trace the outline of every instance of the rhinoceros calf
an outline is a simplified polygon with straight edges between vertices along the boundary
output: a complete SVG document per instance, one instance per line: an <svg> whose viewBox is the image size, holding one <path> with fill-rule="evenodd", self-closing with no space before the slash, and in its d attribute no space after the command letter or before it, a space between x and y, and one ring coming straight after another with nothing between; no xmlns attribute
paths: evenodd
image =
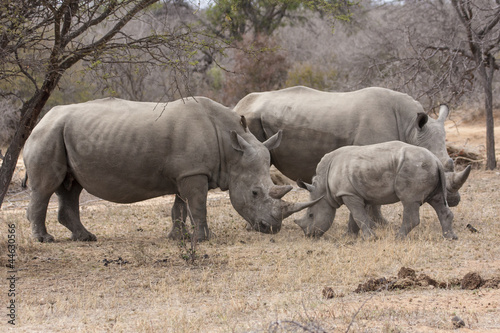
<svg viewBox="0 0 500 333"><path fill-rule="evenodd" d="M445 171L454 171L454 163L446 151L444 122L450 112L446 106L441 106L438 120L428 117L420 104L408 95L384 88L372 87L350 92L324 92L301 86L281 90L249 94L236 105L235 111L246 117L249 129L260 141L264 141L279 131L283 131L283 138L279 147L271 152L271 160L277 169L290 179L310 182L315 172L317 164L325 154L344 146L353 145L361 146L396 140L426 148L436 155L445 167ZM380 213L380 207L376 206L370 211L378 222L387 223Z"/></svg>
<svg viewBox="0 0 500 333"><path fill-rule="evenodd" d="M457 192L449 192L446 187L446 178L451 179L459 187L469 177L470 165L464 171L446 176L442 164L436 156L426 149L397 141L368 145L369 146L345 146L325 155L318 165L312 185L298 181L298 185L309 190L312 199L322 198L318 203L308 209L304 217L295 221L303 230L307 236L319 237L330 228L335 216L336 209L345 204L350 211L349 231L357 234L361 228L364 237L370 238L376 235L372 230L373 222L366 210L366 205L384 205L401 201L404 208L402 225L397 236L403 238L420 223L419 216L419 207L426 202L434 208L440 221L444 237L450 239L458 239L452 228L453 214L448 206L447 199L456 200Z"/></svg>
<svg viewBox="0 0 500 333"><path fill-rule="evenodd" d="M83 188L99 198L119 203L130 203L168 194L177 194L172 210L173 227L168 237L177 239L185 235L184 221L187 215L186 201L194 219L197 240L203 240L209 238L209 230L206 219L206 202L208 190L219 187L223 190L229 190L232 205L256 230L269 233L279 231L283 218L311 203L294 204L283 202L281 198L291 187L278 187L273 185L269 172L270 159L269 150L278 146L281 138L281 132L262 143L241 125L241 117L229 109L206 98L199 97L195 99L181 100L165 104L136 102L111 98L53 108L34 129L24 148L24 159L30 186L32 190L27 216L31 223L33 237L42 242L51 242L55 238L47 232L45 224L47 206L51 196L55 191L59 200L58 221L72 231L72 240L93 241L97 238L81 224L79 213L79 196Z"/></svg>

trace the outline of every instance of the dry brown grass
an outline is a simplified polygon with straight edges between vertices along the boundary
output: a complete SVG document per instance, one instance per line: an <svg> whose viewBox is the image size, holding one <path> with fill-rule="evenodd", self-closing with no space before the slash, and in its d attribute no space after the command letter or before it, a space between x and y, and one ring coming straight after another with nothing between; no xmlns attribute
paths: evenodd
<svg viewBox="0 0 500 333"><path fill-rule="evenodd" d="M131 205L116 205L83 195L81 212L83 224L99 238L95 243L71 242L69 231L57 222L56 202L49 205L48 228L58 241L54 245L33 242L25 215L28 192L20 190L20 180L24 174L21 163L0 214L0 248L6 249L7 224L16 223L18 279L17 283L18 321L15 330L22 332L305 332L299 325L313 332L425 332L449 331L453 328L451 318L457 314L467 325L461 331L500 332L500 290L483 288L476 290L422 288L357 294L353 292L359 284L370 278L395 276L403 265L442 281L463 277L467 272L478 271L484 279L500 275L500 173L474 170L462 191L462 203L453 210L458 241L443 241L437 217L428 204L421 208L421 223L404 242L395 242L392 228L378 230L379 240L369 242L346 237L348 210L342 206L331 230L320 240L305 239L301 230L288 217L280 234L267 235L246 231L244 221L231 207L226 193L214 192L210 194L208 223L216 236L208 242L197 245L195 262L190 261L189 246L166 240L167 228L171 227L170 212L172 197L165 197ZM480 124L455 129L451 123L448 128L448 141L460 144L481 146L484 132ZM397 204L382 208L393 228L400 226L402 208ZM7 289L4 274L0 286L0 303L6 315ZM286 196L287 200L307 200L306 191L294 191ZM331 288L337 297L325 299L321 293L325 287ZM0 264L3 268L9 259L3 249L0 255ZM6 324L7 318L2 312L0 330L12 329ZM470 222L479 233L471 233L464 227Z"/></svg>
<svg viewBox="0 0 500 333"><path fill-rule="evenodd" d="M345 332L350 325L349 332L434 332L452 330L451 318L456 315L462 318L470 331L500 331L500 291L496 289L482 289L467 291L459 289L412 288L407 290L357 294L353 292L359 284L372 277L395 276L402 265L444 281L476 270L485 278L500 276L500 193L500 173L474 170L462 192L462 203L454 209L457 241L444 241L436 215L427 204L421 208L421 223L404 242L395 242L392 228L377 231L381 238L370 242L346 237L347 209L341 207L331 230L320 240L305 239L301 230L288 218L280 234L268 235L246 231L244 221L231 207L226 193L216 192L212 194L208 209L209 224L216 237L197 246L195 263L185 260L189 250L178 242L166 240L167 229L171 226L170 216L171 198L162 198L131 205L116 205L102 201L92 202L82 207L82 221L99 239L93 243L71 242L69 231L57 222L55 207L49 210L47 226L58 242L51 244L36 243L31 238L22 200L16 201L18 208L11 206L1 211L1 248L6 249L6 224L16 223L18 279L18 331L33 332L266 332L303 332L296 324L307 325L314 324L328 332ZM401 224L401 205L384 206L384 213L394 227ZM297 190L287 195L287 200L307 200L307 192ZM339 297L323 299L322 289L330 286ZM7 303L6 289L3 278L0 290L3 309ZM480 231L472 234L464 226L470 223ZM0 265L5 266L8 258L2 251ZM8 327L2 315L2 330ZM312 332L321 331L309 325Z"/></svg>

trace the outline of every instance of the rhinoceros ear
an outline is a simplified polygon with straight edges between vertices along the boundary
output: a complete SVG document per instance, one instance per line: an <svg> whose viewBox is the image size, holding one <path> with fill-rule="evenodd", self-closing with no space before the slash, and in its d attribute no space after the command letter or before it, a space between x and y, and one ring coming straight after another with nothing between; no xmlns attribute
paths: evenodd
<svg viewBox="0 0 500 333"><path fill-rule="evenodd" d="M280 129L277 133L272 136L267 140L263 143L268 149L269 150L273 149L278 147L281 141L282 137L282 132Z"/></svg>
<svg viewBox="0 0 500 333"><path fill-rule="evenodd" d="M232 147L236 150L242 152L253 149L253 148L244 138L239 135L234 131L230 131L230 138Z"/></svg>
<svg viewBox="0 0 500 333"><path fill-rule="evenodd" d="M442 123L444 123L447 118L449 114L449 109L447 105L443 104L440 105L438 120L437 118L437 120Z"/></svg>
<svg viewBox="0 0 500 333"><path fill-rule="evenodd" d="M315 188L316 187L310 184L306 183L303 181L299 179L296 182L299 187L308 190L310 192L314 191Z"/></svg>
<svg viewBox="0 0 500 333"><path fill-rule="evenodd" d="M417 115L416 122L416 126L419 128L417 129L422 129L427 122L428 120L428 115L422 112L419 112Z"/></svg>

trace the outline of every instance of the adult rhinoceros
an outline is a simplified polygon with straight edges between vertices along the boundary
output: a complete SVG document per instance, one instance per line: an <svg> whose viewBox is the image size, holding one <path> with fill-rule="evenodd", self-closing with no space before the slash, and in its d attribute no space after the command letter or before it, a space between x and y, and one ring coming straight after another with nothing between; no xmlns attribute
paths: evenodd
<svg viewBox="0 0 500 333"><path fill-rule="evenodd" d="M235 111L246 118L249 129L260 141L264 141L279 131L283 131L283 138L280 147L271 152L271 163L286 176L294 180L300 179L310 183L317 165L325 154L343 146L354 145L367 145L396 140L426 148L436 155L442 163L446 171L454 171L454 165L446 150L444 122L448 115L448 108L443 105L440 109L439 117L436 121L426 115L421 105L408 95L387 89L374 87L351 92L341 93L323 92L301 86L281 90L249 94L236 105ZM377 221L385 222L380 213L380 207L374 207L372 214Z"/></svg>
<svg viewBox="0 0 500 333"><path fill-rule="evenodd" d="M294 204L286 203L280 199L291 187L278 187L273 185L269 173L270 157L268 149L277 148L281 139L281 132L261 144L241 123L240 117L229 109L206 98L199 97L166 104L135 102L111 98L53 108L34 129L24 148L24 159L32 193L27 215L30 221L34 238L43 242L50 242L54 240L45 227L46 209L51 196L55 191L59 200L58 221L72 231L72 240L93 241L97 238L82 225L79 215L79 196L83 188L92 194L103 199L119 203L131 203L168 194L177 194L172 210L173 227L168 237L177 239L185 235L186 201L190 208L197 231L196 238L201 240L209 238L209 230L206 219L207 190L219 187L223 190L229 190L232 205L255 229L268 233L279 231L282 219L312 203Z"/></svg>
<svg viewBox="0 0 500 333"><path fill-rule="evenodd" d="M364 237L372 238L375 234L372 229L373 222L365 210L366 204L377 205L390 204L401 201L404 208L402 225L398 233L398 238L403 238L416 226L420 223L419 214L419 207L426 202L434 208L440 221L444 238L457 239L452 227L453 215L448 206L448 201L457 201L457 193L446 190L446 176L441 162L429 150L397 141L392 141L366 146L346 146L324 155L317 167L317 174L313 179L313 185L298 181L298 185L309 190L311 194L311 199L321 199L317 204L309 208L303 217L295 221L303 230L307 236L319 237L330 228L335 216L336 209L345 204L351 212L349 223L349 231L357 234L361 228ZM463 172L469 174L470 165Z"/></svg>

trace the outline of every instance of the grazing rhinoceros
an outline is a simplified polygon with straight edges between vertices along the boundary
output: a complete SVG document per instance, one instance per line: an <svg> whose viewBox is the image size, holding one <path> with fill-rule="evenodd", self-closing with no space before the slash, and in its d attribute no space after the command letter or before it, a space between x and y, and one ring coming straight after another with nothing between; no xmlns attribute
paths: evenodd
<svg viewBox="0 0 500 333"><path fill-rule="evenodd" d="M366 145L396 140L426 148L436 155L443 164L446 171L454 171L454 165L446 150L444 122L448 115L448 108L442 104L437 121L428 117L420 104L408 95L387 89L374 87L346 93L323 92L301 86L281 90L249 94L236 105L235 111L246 118L249 129L260 141L264 141L279 131L283 131L283 138L280 147L271 151L271 160L277 169L290 179L310 182L314 174L318 163L324 155L342 146L355 145ZM370 212L377 222L386 223L380 212L380 207L370 207Z"/></svg>
<svg viewBox="0 0 500 333"><path fill-rule="evenodd" d="M309 208L304 217L295 221L303 230L307 236L319 237L331 227L337 209L344 204L350 209L349 231L357 234L361 228L364 237L370 238L375 235L372 230L373 222L366 212L365 206L390 204L401 201L404 208L402 225L397 236L403 239L419 222L419 207L426 202L434 208L440 221L444 237L450 239L458 239L452 228L453 214L448 206L447 199L451 201L456 200L457 192L451 192L446 189L446 177L442 164L436 156L426 149L397 141L393 141L366 146L345 146L325 155L318 165L312 185L299 181L298 185L309 190L312 199L322 198L317 204ZM456 182L464 183L470 172L470 165L463 172L452 174Z"/></svg>
<svg viewBox="0 0 500 333"><path fill-rule="evenodd" d="M34 129L24 148L24 159L32 193L27 215L31 223L33 236L39 241L50 242L54 240L45 227L46 209L51 196L55 191L59 200L58 221L72 231L72 240L93 241L97 238L81 224L79 213L79 196L83 188L99 198L119 203L131 203L168 194L177 194L172 210L173 227L168 237L177 239L185 235L184 222L187 216L186 201L194 219L198 241L209 238L209 230L206 219L207 190L219 187L223 190L229 190L232 205L256 230L268 233L280 231L282 219L312 203L286 203L280 198L292 188L274 186L269 173L270 157L269 150L278 147L282 133L273 136L261 144L241 123L240 116L223 106L204 97L197 97L166 104L135 102L111 98L53 108Z"/></svg>

